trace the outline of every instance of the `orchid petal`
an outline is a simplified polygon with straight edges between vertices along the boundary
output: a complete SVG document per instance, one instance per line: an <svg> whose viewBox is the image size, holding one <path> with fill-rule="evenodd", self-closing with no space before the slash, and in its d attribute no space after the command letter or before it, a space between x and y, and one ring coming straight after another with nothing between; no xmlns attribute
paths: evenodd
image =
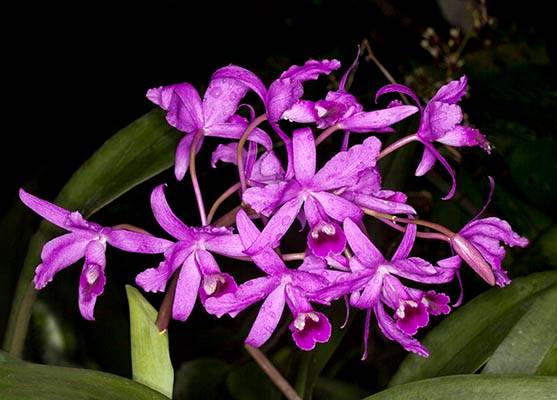
<svg viewBox="0 0 557 400"><path fill-rule="evenodd" d="M285 304L285 289L283 285L280 285L270 293L264 302L252 327L245 341L248 344L255 347L259 347L267 341L275 330L281 318Z"/></svg>
<svg viewBox="0 0 557 400"><path fill-rule="evenodd" d="M147 98L167 112L166 117L169 124L179 130L188 133L193 133L202 128L204 124L204 120L201 100L198 92L193 86L187 83L178 84L149 89L147 93Z"/></svg>
<svg viewBox="0 0 557 400"><path fill-rule="evenodd" d="M195 304L201 282L201 275L198 267L195 261L195 252L187 257L181 268L177 282L172 311L172 315L174 319L184 321L188 318Z"/></svg>
<svg viewBox="0 0 557 400"><path fill-rule="evenodd" d="M384 257L381 253L369 239L352 220L347 218L344 221L343 229L349 244L354 253L368 268L377 264L385 261Z"/></svg>
<svg viewBox="0 0 557 400"><path fill-rule="evenodd" d="M293 165L296 178L301 184L309 182L315 174L316 162L316 149L313 134L310 128L301 128L303 129L298 129L293 132L293 157L294 165Z"/></svg>
<svg viewBox="0 0 557 400"><path fill-rule="evenodd" d="M316 198L327 215L337 221L341 222L348 218L352 219L354 221L358 221L362 219L363 215L362 209L353 203L339 196L326 192L315 192L311 195Z"/></svg>
<svg viewBox="0 0 557 400"><path fill-rule="evenodd" d="M28 193L23 189L19 189L19 196L22 202L36 213L53 224L66 229L65 224L67 219L71 212L52 203L48 202Z"/></svg>
<svg viewBox="0 0 557 400"><path fill-rule="evenodd" d="M104 271L106 263L105 255L106 245L96 240L90 242L87 246L85 256L85 263L80 277L79 286L79 295L78 302L81 315L88 320L94 320L94 309L97 297L103 293L106 280Z"/></svg>
<svg viewBox="0 0 557 400"><path fill-rule="evenodd" d="M164 189L166 185L163 184L156 187L151 194L151 207L155 218L159 224L164 230L177 239L182 240L193 240L190 228L181 221L172 211L165 197Z"/></svg>
<svg viewBox="0 0 557 400"><path fill-rule="evenodd" d="M107 238L108 243L112 246L125 251L130 252L148 254L153 254L164 253L173 243L173 242L146 234L131 231L123 229L114 229L105 234Z"/></svg>
<svg viewBox="0 0 557 400"><path fill-rule="evenodd" d="M414 106L408 106L404 105L370 112L360 112L339 122L340 129L348 130L352 132L368 132L387 127L404 119L417 112L418 108Z"/></svg>

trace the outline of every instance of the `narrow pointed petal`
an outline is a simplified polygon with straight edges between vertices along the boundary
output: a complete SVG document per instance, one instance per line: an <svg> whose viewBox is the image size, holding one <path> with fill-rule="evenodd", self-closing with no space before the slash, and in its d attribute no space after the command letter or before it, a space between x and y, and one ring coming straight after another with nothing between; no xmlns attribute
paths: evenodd
<svg viewBox="0 0 557 400"><path fill-rule="evenodd" d="M149 268L138 274L135 280L136 284L148 292L159 292L164 291L168 281L176 270L181 266L192 251L191 247L185 247L182 243L178 243L169 248L165 253L165 259L161 262L157 268Z"/></svg>
<svg viewBox="0 0 557 400"><path fill-rule="evenodd" d="M272 217L254 243L247 249L244 252L249 255L254 255L261 252L268 247L273 248L277 247L281 239L292 224L301 209L303 202L301 198L297 197L285 203Z"/></svg>
<svg viewBox="0 0 557 400"><path fill-rule="evenodd" d="M375 111L357 113L350 117L341 121L339 124L340 128L354 132L368 132L388 127L416 113L419 109L414 106L408 106L404 105Z"/></svg>
<svg viewBox="0 0 557 400"><path fill-rule="evenodd" d="M204 131L205 136L217 137L231 139L240 139L247 127L247 123L243 122L224 122L207 126ZM266 132L259 128L255 128L248 137L248 140L263 145L267 150L271 150L273 148L273 144L272 140Z"/></svg>
<svg viewBox="0 0 557 400"><path fill-rule="evenodd" d="M195 134L186 134L180 141L176 149L175 158L175 169L174 169L176 180L181 181L185 175L189 167L190 154L191 146ZM198 152L202 142L200 139L198 149L195 151Z"/></svg>
<svg viewBox="0 0 557 400"><path fill-rule="evenodd" d="M443 200L447 200L452 198L456 191L456 176L454 171L450 165L447 161L434 147L431 143L424 141L422 142L429 153L436 159L440 162L449 174L451 179L451 186L446 196L442 197ZM424 158L426 153L424 152ZM418 169L421 167L419 165ZM418 173L418 170L415 172Z"/></svg>
<svg viewBox="0 0 557 400"><path fill-rule="evenodd" d="M151 207L156 220L164 230L177 239L184 240L192 240L191 232L190 228L183 223L172 211L167 201L164 192L165 185L163 184L156 187L151 194Z"/></svg>
<svg viewBox="0 0 557 400"><path fill-rule="evenodd" d="M229 314L233 318L239 313L248 307L260 301L271 293L280 283L280 279L273 277L263 277L250 280L239 286L235 292L226 294L218 298L208 298L205 303L205 307L208 312L220 318L225 314Z"/></svg>
<svg viewBox="0 0 557 400"><path fill-rule="evenodd" d="M241 241L239 235L233 234L226 235L219 235L212 238L207 241L205 245L208 251L229 257L238 257L245 256L244 251L244 246Z"/></svg>
<svg viewBox="0 0 557 400"><path fill-rule="evenodd" d="M19 189L19 196L22 202L36 213L53 224L63 228L65 227L65 223L70 213L71 212L52 203L48 202L28 193L23 189Z"/></svg>
<svg viewBox="0 0 557 400"><path fill-rule="evenodd" d="M448 145L457 147L468 146L478 146L485 150L489 154L491 151L491 146L484 135L479 132L479 130L461 125L457 125L451 130L445 133L445 134L436 140L439 142Z"/></svg>
<svg viewBox="0 0 557 400"><path fill-rule="evenodd" d="M339 196L326 192L316 192L311 194L316 198L323 209L328 216L337 221L341 222L348 218L352 219L354 221L358 221L362 219L363 215L362 209L353 203Z"/></svg>
<svg viewBox="0 0 557 400"><path fill-rule="evenodd" d="M106 245L98 241L92 241L87 245L85 257L85 263L80 277L79 286L79 295L78 302L81 315L88 320L94 320L94 309L97 297L103 293L106 280L104 271L106 263L105 255Z"/></svg>
<svg viewBox="0 0 557 400"><path fill-rule="evenodd" d="M309 182L315 174L316 162L316 151L315 142L311 128L301 128L303 129L298 129L293 132L293 155L295 176L298 181L303 184Z"/></svg>
<svg viewBox="0 0 557 400"><path fill-rule="evenodd" d="M356 70L361 52L360 46L358 46L356 57L351 65L345 72L343 75L339 84L339 91L346 91L346 86L350 77L351 74Z"/></svg>
<svg viewBox="0 0 557 400"><path fill-rule="evenodd" d="M286 266L280 257L272 248L262 250L259 254L252 255L251 257L253 261L261 270L270 275L277 275L287 271ZM240 210L237 214L236 219L236 223L241 240L245 248L250 247L261 234L259 230L247 215L244 210Z"/></svg>
<svg viewBox="0 0 557 400"><path fill-rule="evenodd" d="M435 156L428 149L424 149L420 162L415 172L415 176L422 176L429 172L434 165L436 160Z"/></svg>
<svg viewBox="0 0 557 400"><path fill-rule="evenodd" d="M395 83L396 84L391 84L384 86L377 91L375 98L375 102L377 102L379 98L385 94L390 93L400 93L409 96L414 101L416 105L420 107L420 103L419 99L414 91L407 86Z"/></svg>
<svg viewBox="0 0 557 400"><path fill-rule="evenodd" d="M41 257L42 263L38 265L35 271L34 282L35 288L39 290L45 287L53 278L56 273L69 266L75 263L85 255L86 248L91 239L90 235L82 235L75 233L70 233L58 237L46 243L42 250Z"/></svg>
<svg viewBox="0 0 557 400"><path fill-rule="evenodd" d="M413 247L415 241L417 230L417 225L410 223L406 224L406 230L400 243L396 251L390 260L395 261L401 259L409 258L408 257Z"/></svg>
<svg viewBox="0 0 557 400"><path fill-rule="evenodd" d="M379 212L391 214L418 214L413 207L409 205L402 202L392 201L387 200L371 195L366 194L356 193L353 198L354 203L369 209Z"/></svg>
<svg viewBox="0 0 557 400"><path fill-rule="evenodd" d="M346 219L343 226L345 235L350 246L356 256L368 267L385 261L384 257L381 253L369 239L351 219Z"/></svg>
<svg viewBox="0 0 557 400"><path fill-rule="evenodd" d="M242 67L231 65L218 69L212 76L212 80L221 79L226 78L238 81L247 87L252 90L264 101L266 96L266 90L265 86L261 80L252 72Z"/></svg>
<svg viewBox="0 0 557 400"><path fill-rule="evenodd" d="M185 261L181 268L180 274L177 283L172 312L173 318L177 320L185 321L191 313L195 304L201 282L201 275L195 261L194 253L192 253Z"/></svg>
<svg viewBox="0 0 557 400"><path fill-rule="evenodd" d="M148 254L154 254L163 253L174 243L170 241L145 234L122 229L115 229L106 233L108 243L112 246L125 251L130 252Z"/></svg>
<svg viewBox="0 0 557 400"><path fill-rule="evenodd" d="M242 196L242 200L257 212L269 217L275 209L285 202L286 202L294 198L293 197L298 195L299 184L296 188L286 182L278 182L269 184L263 187L252 187L247 189Z"/></svg>
<svg viewBox="0 0 557 400"><path fill-rule="evenodd" d="M383 268L379 268L377 271L365 286L362 292L359 296L352 296L351 303L352 306L362 309L367 309L373 307L377 302L382 290L384 277L386 272Z"/></svg>
<svg viewBox="0 0 557 400"><path fill-rule="evenodd" d="M204 123L203 113L201 100L198 92L193 86L187 83L178 84L149 89L147 93L147 98L167 112L166 118L169 124L179 130L188 133L193 133L202 128Z"/></svg>
<svg viewBox="0 0 557 400"><path fill-rule="evenodd" d="M281 285L272 291L264 302L250 331L245 341L248 344L254 347L260 347L267 341L275 330L281 318L285 304L285 290L283 285Z"/></svg>

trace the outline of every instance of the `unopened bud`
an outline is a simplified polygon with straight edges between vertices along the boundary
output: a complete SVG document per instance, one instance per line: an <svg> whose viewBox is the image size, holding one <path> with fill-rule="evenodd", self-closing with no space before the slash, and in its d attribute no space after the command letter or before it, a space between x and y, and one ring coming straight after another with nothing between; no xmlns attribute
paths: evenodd
<svg viewBox="0 0 557 400"><path fill-rule="evenodd" d="M450 240L452 246L454 250L477 274L489 284L493 286L496 281L492 268L479 251L472 243L457 233Z"/></svg>

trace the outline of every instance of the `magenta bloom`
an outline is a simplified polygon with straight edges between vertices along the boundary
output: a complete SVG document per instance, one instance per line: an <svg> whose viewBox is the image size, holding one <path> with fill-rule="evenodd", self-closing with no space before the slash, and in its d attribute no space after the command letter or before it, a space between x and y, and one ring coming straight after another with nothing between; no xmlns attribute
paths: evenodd
<svg viewBox="0 0 557 400"><path fill-rule="evenodd" d="M222 273L211 252L230 257L243 257L243 246L238 235L232 234L231 229L222 227L218 228L209 226L200 228L189 227L176 217L168 205L164 193L164 185L160 185L152 191L151 200L152 210L157 221L165 231L178 240L165 251L165 260L156 268L150 268L140 273L136 278L136 283L145 290L151 292L159 292L164 290L168 281L175 272L180 268L172 311L173 318L184 321L188 318L195 304L198 294L203 303L210 297L217 297L236 290L236 284L233 278L228 274Z"/></svg>
<svg viewBox="0 0 557 400"><path fill-rule="evenodd" d="M271 248L266 248L257 255L252 256L252 260L267 276L250 280L239 286L235 292L224 295L218 298L211 298L206 301L206 307L207 311L220 317L225 314L235 317L238 313L255 303L265 299L256 319L246 339L246 343L258 348L267 341L275 330L281 318L285 305L288 305L293 317L293 321L289 326L294 340L298 347L304 350L312 350L316 343L324 343L329 340L331 333L331 324L323 313L315 311L309 302L314 300L307 293L315 292L329 284L329 280L340 272L326 271L326 264L323 260L310 256L306 257L303 264L296 270L289 269L278 255ZM242 209L237 215L237 226L243 244L247 247L259 236L260 232Z"/></svg>
<svg viewBox="0 0 557 400"><path fill-rule="evenodd" d="M107 243L114 247L130 252L150 254L162 253L171 246L171 242L144 234L121 229L114 229L102 226L85 220L78 211L71 212L56 205L36 197L20 189L19 196L22 202L46 220L70 232L48 242L44 245L41 255L41 262L36 269L34 279L35 289L42 289L52 280L55 274L85 257L85 261L80 278L78 303L81 314L85 319L94 320L94 309L97 297L103 293L106 281L105 272L106 261L105 254Z"/></svg>
<svg viewBox="0 0 557 400"><path fill-rule="evenodd" d="M418 97L412 90L404 85L396 84L387 85L379 90L376 95L376 99L385 93L398 92L408 95L421 107L421 119L417 137L426 147L416 171L416 176L422 176L432 168L436 160L440 161L452 177L452 186L450 191L444 199L453 197L456 185L454 172L444 157L431 145L434 141L455 147L470 146L479 146L490 154L491 148L485 136L476 129L462 125L463 113L458 103L466 93L467 83L467 78L463 76L457 81L452 81L440 88L422 110Z"/></svg>
<svg viewBox="0 0 557 400"><path fill-rule="evenodd" d="M508 277L507 273L502 266L502 262L505 256L506 252L505 248L500 244L502 242L511 247L517 246L524 247L528 245L528 239L515 233L507 222L498 218L490 217L491 218L475 219L470 222L461 229L458 234L451 238L451 245L458 255L448 260L454 262L456 267L460 266L461 260L463 260L468 264L485 280L492 285L496 284L501 287L508 285L511 281Z"/></svg>
<svg viewBox="0 0 557 400"><path fill-rule="evenodd" d="M343 250L345 242L344 235L336 222L341 222L348 217L358 222L364 214L358 206L333 192L341 191L357 183L362 175L374 164L373 151L368 145L355 145L348 151L340 152L327 162L323 168L316 173L316 151L314 138L310 128L294 130L293 137L293 164L295 177L288 181L248 189L243 196L243 200L259 213L268 216L272 216L260 235L245 252L250 255L257 254L267 247L276 247L303 207L305 220L309 223L310 229L308 244L315 255L324 257L330 253L339 254Z"/></svg>
<svg viewBox="0 0 557 400"><path fill-rule="evenodd" d="M179 144L176 151L175 174L179 181L183 178L188 168L191 143L196 133L202 129L204 136L211 136L232 139L239 139L245 130L248 124L246 120L235 115L240 102L250 88L240 81L228 78L218 77L220 70L217 70L210 81L209 86L202 101L199 94L193 86L187 83L183 83L150 89L147 93L147 98L167 112L166 117L169 124L186 134ZM248 139L264 145L268 149L272 149L272 142L269 136L260 129L256 128Z"/></svg>
<svg viewBox="0 0 557 400"><path fill-rule="evenodd" d="M344 223L344 231L355 256L350 259L351 276L344 279L338 279L327 288L313 294L318 298L327 301L350 293L350 304L358 308L367 310L367 320L369 320L372 310L375 314L380 328L387 338L397 341L407 350L427 357L428 352L413 336L418 329L428 324L430 315L447 314L450 310L448 304L450 300L447 296L430 291L426 292L404 286L397 277L424 283L443 283L452 280L454 273L453 269L437 267L418 257L408 257L415 241L416 225L408 224L402 241L391 260L387 261L381 253L353 221L346 219ZM394 320L385 309L385 305L394 311ZM370 321L366 321L366 338ZM367 354L367 344L364 359Z"/></svg>

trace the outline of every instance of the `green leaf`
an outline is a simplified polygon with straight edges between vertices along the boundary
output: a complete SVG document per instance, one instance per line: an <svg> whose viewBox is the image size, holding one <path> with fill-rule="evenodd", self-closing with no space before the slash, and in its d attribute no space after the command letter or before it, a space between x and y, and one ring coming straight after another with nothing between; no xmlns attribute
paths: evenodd
<svg viewBox="0 0 557 400"><path fill-rule="evenodd" d="M554 399L557 392L557 377L511 375L459 375L430 379L396 386L366 398L365 400L468 400L549 400Z"/></svg>
<svg viewBox="0 0 557 400"><path fill-rule="evenodd" d="M219 359L203 358L189 361L181 365L176 375L176 382L174 391L175 398L178 400L182 399L187 400L217 400L222 398L225 385L226 378L231 369L230 365Z"/></svg>
<svg viewBox="0 0 557 400"><path fill-rule="evenodd" d="M175 147L180 137L179 133L167 124L161 111L155 109L121 130L112 137L87 161L76 171L56 198L55 203L68 209L81 211L84 216L89 216L139 184L168 168L173 164ZM17 286L4 341L4 348L14 355L20 355L23 347L35 294L31 282L34 270L40 261L40 252L44 243L61 231L44 221L31 240Z"/></svg>
<svg viewBox="0 0 557 400"><path fill-rule="evenodd" d="M513 327L529 309L531 305L543 291L557 283L557 272L553 271L533 274L524 278L518 278L509 286L505 288L494 288L477 297L460 309L455 311L428 334L423 342L430 352L430 358L424 358L413 355L407 356L392 379L389 385L396 385L438 376L471 373L475 372L486 362Z"/></svg>
<svg viewBox="0 0 557 400"><path fill-rule="evenodd" d="M366 391L358 386L350 383L328 378L319 378L316 383L314 391L314 398L317 400L359 400L365 395Z"/></svg>
<svg viewBox="0 0 557 400"><path fill-rule="evenodd" d="M548 373L548 370L538 371L546 358L551 359L556 357L553 353L557 350L554 345L557 341L557 284L541 293L532 303L530 308L524 315L513 327L509 333L496 350L482 371L482 373L509 374L533 374L541 372ZM557 366L554 364L554 371Z"/></svg>
<svg viewBox="0 0 557 400"><path fill-rule="evenodd" d="M131 354L133 379L171 398L173 390L174 373L170 358L167 332L160 333L155 324L157 312L141 294L136 288L126 284L126 291L128 299L130 315Z"/></svg>
<svg viewBox="0 0 557 400"><path fill-rule="evenodd" d="M127 400L131 399L138 400L162 400L167 399L162 395L145 386L128 379L101 372L83 369L58 367L35 364L21 361L9 356L5 352L0 352L0 398L14 400L36 400L40 399L57 400Z"/></svg>
<svg viewBox="0 0 557 400"><path fill-rule="evenodd" d="M242 366L238 367L231 371L226 380L227 389L232 398L236 400L258 400L262 399L271 400L277 400L281 398L281 394L268 377L255 362L250 362Z"/></svg>

